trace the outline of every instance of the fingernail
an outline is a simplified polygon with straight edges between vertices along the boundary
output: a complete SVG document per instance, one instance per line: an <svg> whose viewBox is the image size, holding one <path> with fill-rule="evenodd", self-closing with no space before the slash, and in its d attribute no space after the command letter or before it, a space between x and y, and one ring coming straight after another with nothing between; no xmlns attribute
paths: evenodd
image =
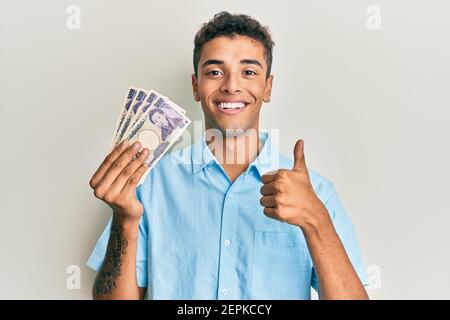
<svg viewBox="0 0 450 320"><path fill-rule="evenodd" d="M137 151L140 149L140 143L139 142L135 142L133 146L133 149Z"/></svg>
<svg viewBox="0 0 450 320"><path fill-rule="evenodd" d="M140 154L140 158L143 159L145 159L148 153L148 150L147 149L143 149Z"/></svg>

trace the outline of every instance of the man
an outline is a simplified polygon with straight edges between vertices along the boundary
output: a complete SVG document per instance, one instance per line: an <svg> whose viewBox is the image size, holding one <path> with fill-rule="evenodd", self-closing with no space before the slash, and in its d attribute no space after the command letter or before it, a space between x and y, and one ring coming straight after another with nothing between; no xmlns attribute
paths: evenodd
<svg viewBox="0 0 450 320"><path fill-rule="evenodd" d="M304 141L300 139L294 147L294 162L279 154L271 137L259 130L259 113L263 102L270 102L273 78L271 71L273 42L267 29L251 17L223 12L202 27L195 37L193 87L194 98L201 103L205 119L205 129L220 133L209 141L207 134L191 146L164 157L136 189L137 184L146 169L144 161L148 153L145 149L133 160L141 146L122 143L108 155L90 181L96 197L113 207L113 215L87 264L98 271L93 290L94 299L187 299L310 299L311 286L318 290L320 299L368 299L363 284L366 280L353 227L331 182L305 166Z"/></svg>

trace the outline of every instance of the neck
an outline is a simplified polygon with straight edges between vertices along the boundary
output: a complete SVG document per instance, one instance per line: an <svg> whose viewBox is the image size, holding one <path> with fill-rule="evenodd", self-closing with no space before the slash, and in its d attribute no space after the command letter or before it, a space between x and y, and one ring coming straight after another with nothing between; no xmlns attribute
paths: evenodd
<svg viewBox="0 0 450 320"><path fill-rule="evenodd" d="M246 168L249 164L255 160L259 153L262 147L262 145L259 140L259 132L258 128L251 128L253 129L233 135L223 133L219 136L215 136L207 142L209 148L221 165L225 166L234 166Z"/></svg>

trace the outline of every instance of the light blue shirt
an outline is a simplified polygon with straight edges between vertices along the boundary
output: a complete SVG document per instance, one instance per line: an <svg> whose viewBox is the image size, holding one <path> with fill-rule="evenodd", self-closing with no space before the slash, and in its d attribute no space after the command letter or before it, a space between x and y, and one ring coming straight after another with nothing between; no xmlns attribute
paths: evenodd
<svg viewBox="0 0 450 320"><path fill-rule="evenodd" d="M164 156L136 190L136 195L143 205L144 213L139 226L136 267L138 287L147 287L147 299L310 299L311 286L318 290L318 281L303 233L299 227L271 219L264 215L260 200L261 176L268 171L283 168L292 169L293 161L279 154L277 146L265 132L259 136L264 145L256 160L232 184L222 167L206 145L204 138L192 145ZM353 226L331 182L309 168L310 178L315 191L328 210L336 230L357 273L364 285L367 281ZM98 271L104 259L109 236L111 219L99 239L87 265Z"/></svg>

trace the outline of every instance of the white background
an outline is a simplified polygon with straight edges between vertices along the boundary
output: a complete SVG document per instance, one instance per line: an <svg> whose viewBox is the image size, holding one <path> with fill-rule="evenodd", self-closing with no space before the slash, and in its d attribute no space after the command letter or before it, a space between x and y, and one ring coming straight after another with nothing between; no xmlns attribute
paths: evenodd
<svg viewBox="0 0 450 320"><path fill-rule="evenodd" d="M373 299L450 298L450 258L448 226L450 222L448 205L450 172L449 129L450 109L450 2L446 0L415 1L409 0L372 1L358 0L334 1L166 1L0 1L0 110L2 145L0 169L0 228L0 298L49 299L89 299L94 274L85 263L110 214L109 207L94 198L88 182L108 150L120 106L129 84L156 89L184 107L192 120L202 120L201 108L192 98L191 85L193 38L200 25L221 10L250 14L270 27L275 41L273 72L275 76L272 102L262 108L262 128L280 128L281 151L289 156L297 138L304 138L307 164L333 181L356 227L365 265L381 270L379 276L371 274L381 288L368 291ZM66 25L69 5L78 5L81 10L81 30L69 30ZM367 29L367 7L377 5L381 11L381 30ZM81 289L67 289L67 268L78 264L81 272Z"/></svg>

